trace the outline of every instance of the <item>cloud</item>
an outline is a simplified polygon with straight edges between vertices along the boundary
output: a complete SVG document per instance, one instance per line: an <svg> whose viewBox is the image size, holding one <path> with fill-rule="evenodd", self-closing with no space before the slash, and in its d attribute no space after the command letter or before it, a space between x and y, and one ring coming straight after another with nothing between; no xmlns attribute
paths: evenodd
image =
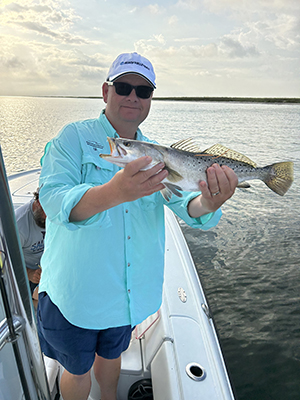
<svg viewBox="0 0 300 400"><path fill-rule="evenodd" d="M22 32L33 40L37 40L34 35L39 35L41 41L43 37L59 43L73 45L78 45L99 44L99 41L92 41L72 31L72 28L75 21L81 20L80 16L76 15L72 9L62 9L61 7L55 8L58 5L54 2L48 0L48 4L36 4L29 0L27 2L18 4L13 2L2 7L0 14L0 23L4 26L9 27L16 37Z"/></svg>
<svg viewBox="0 0 300 400"><path fill-rule="evenodd" d="M75 44L87 44L90 42L82 37L81 37L74 35L71 34L67 32L60 32L56 30L52 30L38 22L30 21L23 22L19 21L21 22L16 22L15 24L29 31L34 31L34 32L51 38L57 40L61 41L62 43Z"/></svg>
<svg viewBox="0 0 300 400"><path fill-rule="evenodd" d="M153 35L153 37L159 44L164 45L166 42L164 36L161 34L156 34L158 35Z"/></svg>
<svg viewBox="0 0 300 400"><path fill-rule="evenodd" d="M185 9L189 10L194 11L200 8L201 8L202 4L199 0L180 0L176 3L176 7Z"/></svg>
<svg viewBox="0 0 300 400"><path fill-rule="evenodd" d="M220 45L221 52L222 52L232 58L241 58L250 56L251 57L255 56L255 57L260 55L259 51L258 51L254 45L249 45L251 46L244 45L238 40L232 38L228 36L224 36L221 41L221 47Z"/></svg>
<svg viewBox="0 0 300 400"><path fill-rule="evenodd" d="M82 17L76 14L73 9L69 8L67 2L61 1L57 2L49 0L45 0L41 3L29 0L25 1L20 0L18 3L12 2L0 8L0 22L2 27L6 27L4 33L1 37L0 59L1 77L1 94L5 93L5 88L9 88L12 94L19 92L23 93L23 88L27 84L33 94L43 94L48 81L49 91L64 92L72 91L72 84L78 89L82 82L86 83L87 90L91 91L92 81L98 78L103 78L107 69L107 56L94 52L88 54L84 49L88 51L89 47L100 45L100 41L91 39L87 36L80 35L74 27L75 22L81 21Z"/></svg>
<svg viewBox="0 0 300 400"><path fill-rule="evenodd" d="M249 30L256 34L257 38L268 42L274 44L277 48L285 50L299 49L300 41L300 18L292 15L283 14L271 19L267 17L264 21L252 22L248 23Z"/></svg>
<svg viewBox="0 0 300 400"><path fill-rule="evenodd" d="M259 3L255 1L250 2L247 0L203 0L203 5L209 10L213 12L218 12L220 13L229 10L233 13L243 13L244 16L249 15L248 12L252 14L266 12L270 13L271 12L275 13L284 11L285 12L293 14L297 10L299 10L299 4L298 0L260 0ZM196 0L192 1L192 3L198 1ZM188 4L191 1L187 1Z"/></svg>
<svg viewBox="0 0 300 400"><path fill-rule="evenodd" d="M191 56L196 60L211 59L215 59L219 57L220 53L220 51L218 47L215 43L211 43L207 45L185 45L181 46L180 50L181 56L186 58Z"/></svg>
<svg viewBox="0 0 300 400"><path fill-rule="evenodd" d="M219 43L212 42L205 45L195 43L199 42L199 38L189 38L175 39L174 42L180 44L180 47L166 46L167 42L165 38L161 35L157 36L153 36L153 39L143 40L136 42L136 51L142 51L149 54L151 52L158 51L158 46L160 54L176 56L179 60L185 60L191 56L196 59L219 60L223 60L235 58L256 57L261 54L253 44L243 44L239 38L235 38L234 36L226 35L220 39Z"/></svg>
<svg viewBox="0 0 300 400"><path fill-rule="evenodd" d="M28 0L28 2L12 3L6 5L0 9L0 21L2 25L14 26L21 26L26 29L30 29L47 34L54 30L63 31L69 28L74 22L76 20L80 19L80 17L74 14L73 9L62 9L61 7L55 8L55 4L50 1L48 5L46 4L40 5ZM52 36L56 35L50 34Z"/></svg>
<svg viewBox="0 0 300 400"><path fill-rule="evenodd" d="M1 80L0 94L31 94L35 95L52 94L87 94L100 95L100 91L101 83L105 80L108 67L108 56L98 53L90 55L82 51L77 50L77 47L66 48L60 48L50 43L50 44L33 41L28 41L10 36L4 38L0 38L1 42L0 60ZM84 84L84 88L80 88Z"/></svg>
<svg viewBox="0 0 300 400"><path fill-rule="evenodd" d="M164 12L165 10L164 8L157 4L151 4L145 8L152 14L159 14Z"/></svg>
<svg viewBox="0 0 300 400"><path fill-rule="evenodd" d="M146 15L149 17L151 14L152 16L159 15L165 13L166 9L162 6L156 3L152 4L144 5L140 2L137 4L139 5L132 8L129 8L128 11L131 14L137 13L140 15Z"/></svg>
<svg viewBox="0 0 300 400"><path fill-rule="evenodd" d="M54 11L53 10L50 6L46 5L33 4L28 6L28 3L30 4L30 0L27 4L25 2L24 5L23 5L19 3L12 2L5 6L3 11L7 11L17 13L33 12L38 13L43 13L48 12L46 13L51 13Z"/></svg>
<svg viewBox="0 0 300 400"><path fill-rule="evenodd" d="M13 94L26 93L26 84L28 93L94 95L99 94L99 87L113 58L121 52L135 50L149 58L154 64L159 84L157 94L166 95L219 95L234 95L242 90L246 95L256 89L262 92L266 82L272 82L271 88L283 86L283 93L295 93L298 79L300 44L299 0L263 0L256 2L241 0L181 0L169 2L142 2L135 0L115 0L115 7L111 8L111 1L88 1L84 3L70 0L2 0L0 7L0 94L9 93L3 89L10 87Z"/></svg>
<svg viewBox="0 0 300 400"><path fill-rule="evenodd" d="M98 68L103 70L107 70L107 58L102 55L103 54L97 53L90 56L81 51L74 49L70 54L68 61L67 61L69 65L79 65L87 67L93 67Z"/></svg>
<svg viewBox="0 0 300 400"><path fill-rule="evenodd" d="M176 25L178 23L179 19L176 15L172 15L172 16L168 18L168 24L171 25Z"/></svg>
<svg viewBox="0 0 300 400"><path fill-rule="evenodd" d="M174 39L175 42L181 43L194 42L198 42L200 41L199 37L186 37L184 38Z"/></svg>
<svg viewBox="0 0 300 400"><path fill-rule="evenodd" d="M4 69L8 69L10 70L22 68L24 65L22 61L15 55L9 55L3 56L3 54L0 58L0 64L3 68Z"/></svg>

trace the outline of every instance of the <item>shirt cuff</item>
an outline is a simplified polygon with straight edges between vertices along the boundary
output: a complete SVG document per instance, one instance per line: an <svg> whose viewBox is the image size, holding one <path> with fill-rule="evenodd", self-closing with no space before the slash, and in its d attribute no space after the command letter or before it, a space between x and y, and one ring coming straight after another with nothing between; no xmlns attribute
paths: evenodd
<svg viewBox="0 0 300 400"><path fill-rule="evenodd" d="M200 228L203 230L207 230L217 225L222 215L222 213L221 209L218 209L217 211L206 214L203 215L197 218L193 218L189 216L188 209L188 205L191 200L201 194L201 192L193 192L186 196L182 206L186 211L186 216L185 221L190 227L199 229Z"/></svg>
<svg viewBox="0 0 300 400"><path fill-rule="evenodd" d="M102 212L98 213L91 217L81 221L72 222L69 220L70 214L72 210L79 202L83 196L93 185L85 184L81 184L74 187L68 191L63 200L61 208L61 222L67 229L72 230L76 230L80 228L88 227L92 225L98 225L106 228L112 225L107 211Z"/></svg>

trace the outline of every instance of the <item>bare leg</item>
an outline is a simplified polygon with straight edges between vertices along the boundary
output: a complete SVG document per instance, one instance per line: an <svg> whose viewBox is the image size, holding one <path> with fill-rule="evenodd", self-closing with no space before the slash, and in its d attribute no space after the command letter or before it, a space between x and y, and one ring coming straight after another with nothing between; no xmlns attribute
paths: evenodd
<svg viewBox="0 0 300 400"><path fill-rule="evenodd" d="M65 370L63 373L60 384L61 393L64 400L87 400L91 389L91 384L90 371L85 374L81 375L74 375Z"/></svg>
<svg viewBox="0 0 300 400"><path fill-rule="evenodd" d="M121 357L112 360L106 359L96 355L94 366L94 371L95 377L100 387L101 391L101 400L116 400L117 392L117 388L121 365Z"/></svg>

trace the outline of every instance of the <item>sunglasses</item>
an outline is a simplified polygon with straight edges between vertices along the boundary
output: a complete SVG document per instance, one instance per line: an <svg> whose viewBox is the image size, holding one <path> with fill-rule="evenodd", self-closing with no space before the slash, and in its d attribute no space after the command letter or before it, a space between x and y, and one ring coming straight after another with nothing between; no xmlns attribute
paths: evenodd
<svg viewBox="0 0 300 400"><path fill-rule="evenodd" d="M149 86L143 85L134 86L128 83L122 82L108 82L106 83L110 86L114 86L115 88L116 93L121 96L129 96L133 89L135 89L136 95L138 97L142 99L149 99L154 89L153 88Z"/></svg>

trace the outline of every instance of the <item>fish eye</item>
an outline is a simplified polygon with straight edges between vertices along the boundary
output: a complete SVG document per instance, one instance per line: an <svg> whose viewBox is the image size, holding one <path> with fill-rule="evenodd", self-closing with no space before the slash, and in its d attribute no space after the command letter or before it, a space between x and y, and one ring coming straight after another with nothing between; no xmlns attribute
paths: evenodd
<svg viewBox="0 0 300 400"><path fill-rule="evenodd" d="M131 146L131 143L129 142L123 142L124 146L129 147Z"/></svg>

